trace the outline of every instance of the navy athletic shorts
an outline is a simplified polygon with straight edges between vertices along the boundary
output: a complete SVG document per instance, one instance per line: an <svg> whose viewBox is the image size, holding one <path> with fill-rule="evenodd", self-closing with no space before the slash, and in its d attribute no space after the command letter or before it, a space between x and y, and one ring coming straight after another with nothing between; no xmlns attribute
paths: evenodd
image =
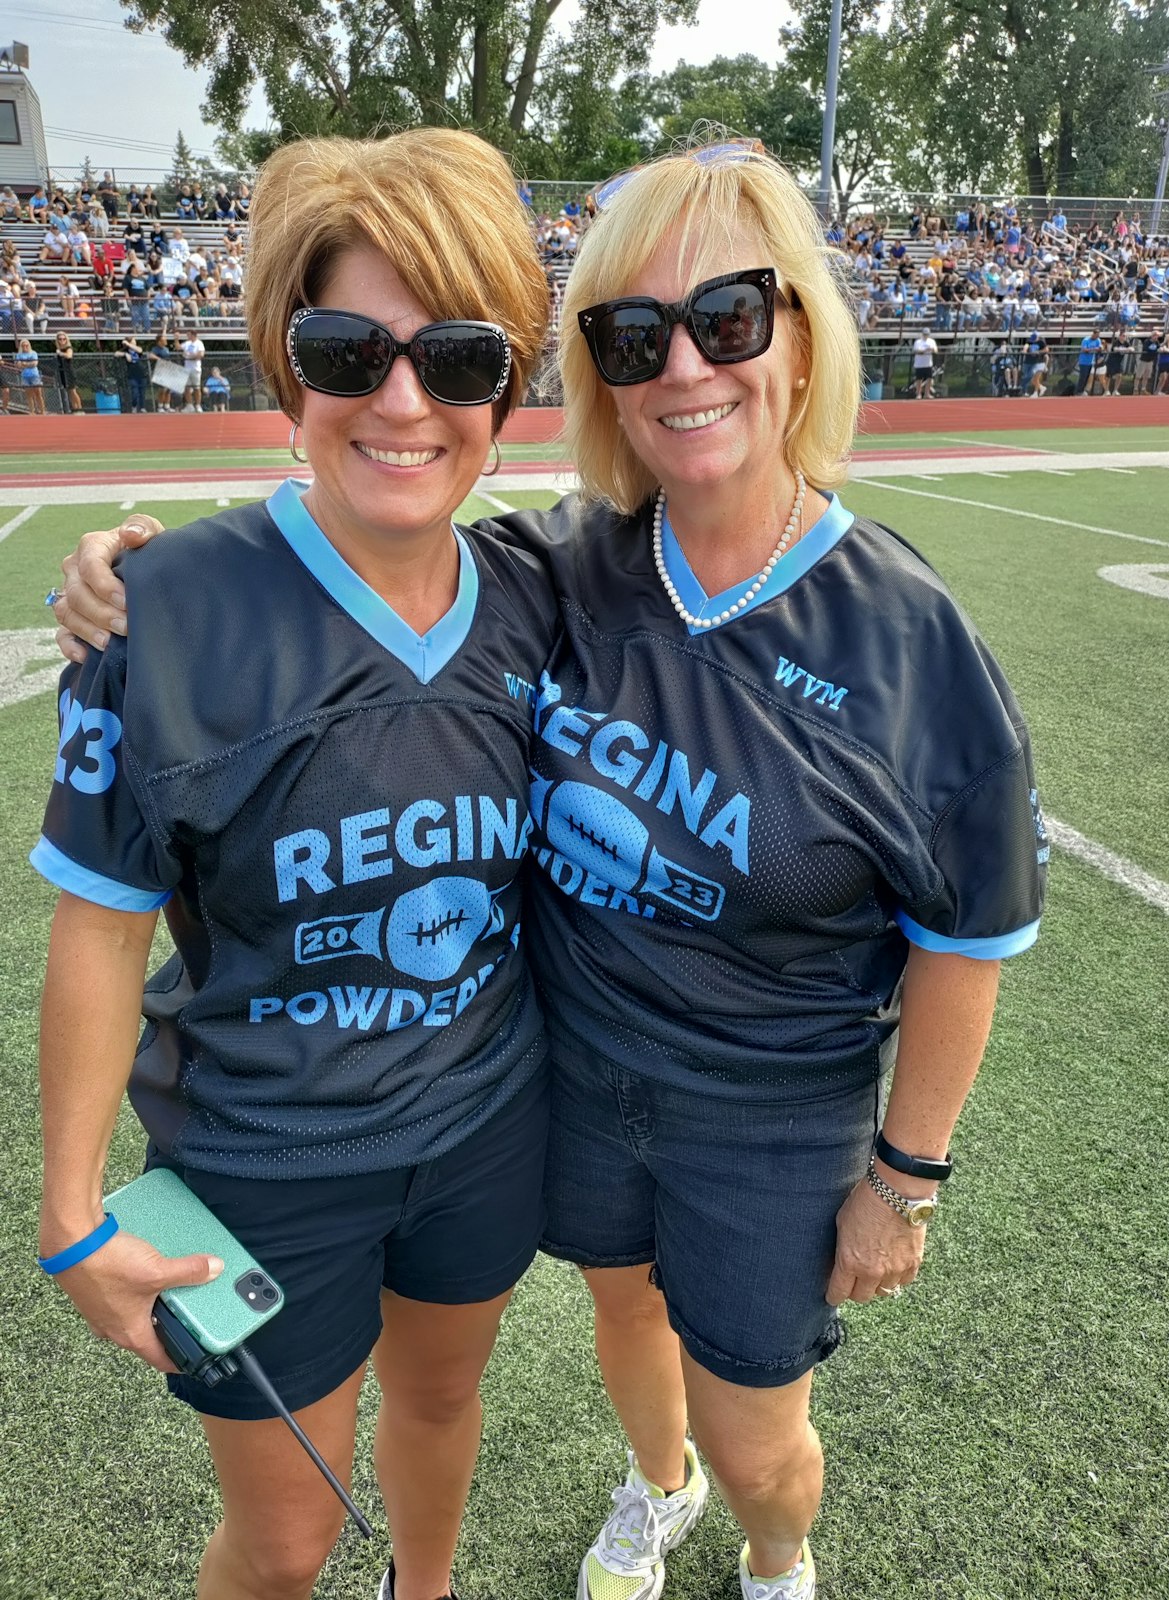
<svg viewBox="0 0 1169 1600"><path fill-rule="evenodd" d="M876 1080L817 1100L764 1104L696 1093L625 1071L597 1055L586 1057L554 1041L553 1097L546 1189L548 1219L541 1249L586 1268L653 1264L653 1280L664 1293L671 1324L694 1362L729 1382L748 1387L778 1387L794 1381L832 1353L843 1337L840 1319L824 1298L835 1255L837 1210L866 1170L877 1125L880 1085Z"/></svg>
<svg viewBox="0 0 1169 1600"><path fill-rule="evenodd" d="M146 1166L170 1165L283 1288L286 1304L248 1343L286 1404L295 1411L330 1394L366 1361L381 1331L380 1297L383 1286L410 1300L450 1305L489 1301L513 1287L534 1259L545 1218L541 1196L549 1115L549 1074L546 1066L481 1128L446 1155L417 1166L355 1176L284 1180L237 1178L181 1167L150 1151ZM213 1388L182 1376L168 1375L170 1391L201 1413L240 1420L266 1419L275 1413L241 1373Z"/></svg>

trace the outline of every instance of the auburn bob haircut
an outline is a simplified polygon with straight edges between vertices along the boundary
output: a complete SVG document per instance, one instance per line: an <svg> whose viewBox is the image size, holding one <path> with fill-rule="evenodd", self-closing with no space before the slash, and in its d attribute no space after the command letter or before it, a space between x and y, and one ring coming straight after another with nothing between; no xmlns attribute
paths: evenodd
<svg viewBox="0 0 1169 1600"><path fill-rule="evenodd" d="M468 318L502 325L513 347L509 385L493 410L495 431L522 399L544 346L548 317L548 288L511 168L501 153L470 132L442 128L417 128L376 140L312 138L283 145L263 164L250 211L246 305L252 351L282 410L296 421L302 416L303 392L290 367L286 346L287 327L295 310L322 303L331 269L346 250L364 244L378 249L434 321Z"/></svg>
<svg viewBox="0 0 1169 1600"><path fill-rule="evenodd" d="M659 486L621 432L611 391L597 374L576 318L580 309L634 292L637 279L668 235L679 239L679 255L692 263L694 283L734 267L774 266L781 288L795 291L802 310L792 313L776 308L777 323L784 318L806 363L807 387L793 402L784 437L775 444L792 470L802 469L810 485L828 490L844 482L861 396L861 367L857 326L843 285L839 254L826 245L818 216L788 171L768 155L700 162L684 150L637 170L601 211L585 235L565 293L559 360L565 407L565 436L585 497L604 500L626 515L635 513ZM738 233L753 241L742 261L726 262L726 243Z"/></svg>

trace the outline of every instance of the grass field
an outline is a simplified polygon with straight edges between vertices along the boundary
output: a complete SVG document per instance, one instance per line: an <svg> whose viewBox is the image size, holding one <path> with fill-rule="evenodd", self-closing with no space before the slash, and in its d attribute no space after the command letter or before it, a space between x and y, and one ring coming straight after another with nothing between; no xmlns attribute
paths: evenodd
<svg viewBox="0 0 1169 1600"><path fill-rule="evenodd" d="M1035 951L1008 965L989 1055L955 1142L958 1162L918 1285L899 1302L850 1311L848 1344L818 1378L814 1413L828 1452L827 1494L815 1537L823 1600L1138 1600L1169 1595L1169 1163L1169 916L1082 860L1055 852L1044 929ZM63 1298L32 1265L39 1177L35 1111L36 1005L54 893L25 864L47 791L55 748L54 677L40 601L79 529L109 525L115 503L43 508L0 543L0 622L8 677L0 681L0 974L7 1000L0 1033L0 1122L6 1143L0 1407L0 1600L165 1600L191 1594L199 1551L218 1510L198 1424L133 1359L91 1341ZM1160 880L1169 880L1169 599L1101 580L1101 566L1169 562L1169 474L1074 470L1069 476L902 478L853 485L846 503L899 529L939 567L1004 664L1031 724L1045 810ZM487 1377L485 1443L456 1569L463 1600L570 1600L578 1558L596 1530L623 1464L622 1441L591 1360L587 1298L572 1269L542 1259L520 1286ZM714 1507L670 1566L665 1600L735 1600L735 1533L726 1512ZM322 1600L372 1600L386 1554L346 1531L316 1591ZM136 1172L142 1139L128 1115L120 1123L110 1164L110 1185ZM367 1510L377 1504L368 1448L374 1396L366 1390L355 1494ZM1067 452L1089 441L1064 433L1004 440ZM214 506L170 502L155 509L174 525ZM533 489L504 495L510 505L548 504L553 497ZM1165 437L1137 439L1114 429L1117 448L1163 447Z"/></svg>

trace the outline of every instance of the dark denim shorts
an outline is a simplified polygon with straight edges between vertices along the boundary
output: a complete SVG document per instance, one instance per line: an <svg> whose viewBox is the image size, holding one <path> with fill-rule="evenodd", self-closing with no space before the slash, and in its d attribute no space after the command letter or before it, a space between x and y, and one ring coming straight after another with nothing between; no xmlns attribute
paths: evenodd
<svg viewBox="0 0 1169 1600"><path fill-rule="evenodd" d="M547 1221L542 1250L587 1268L654 1264L654 1280L664 1293L671 1323L693 1360L723 1379L746 1387L777 1387L795 1380L833 1352L843 1336L840 1321L824 1297L834 1260L837 1210L866 1170L877 1122L880 1087L876 1081L827 1098L786 1104L742 1102L694 1093L629 1073L595 1055L587 1059L554 1043L553 1096L546 1185Z"/></svg>
<svg viewBox="0 0 1169 1600"><path fill-rule="evenodd" d="M534 1259L544 1220L541 1194L549 1113L549 1074L545 1065L519 1093L461 1145L430 1163L359 1176L285 1180L236 1178L184 1168L152 1154L146 1165L170 1165L284 1289L285 1307L247 1342L287 1405L294 1411L329 1395L366 1361L381 1331L380 1297L383 1286L408 1299L439 1304L466 1304L490 1300L512 1288ZM201 1413L242 1420L272 1417L272 1409L241 1373L213 1388L188 1378L168 1375L171 1392Z"/></svg>

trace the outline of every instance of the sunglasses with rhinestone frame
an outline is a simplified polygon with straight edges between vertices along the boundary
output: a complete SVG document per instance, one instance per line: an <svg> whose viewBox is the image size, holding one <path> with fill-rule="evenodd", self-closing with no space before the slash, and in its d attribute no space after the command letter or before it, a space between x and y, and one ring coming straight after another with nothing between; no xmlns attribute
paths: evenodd
<svg viewBox="0 0 1169 1600"><path fill-rule="evenodd" d="M668 305L647 296L630 296L599 303L578 313L578 324L598 373L605 383L615 387L647 382L660 375L667 362L672 328L683 324L702 355L713 364L735 364L763 355L773 341L775 301L790 310L800 310L800 301L793 290L786 294L778 288L776 269L768 267L723 274L700 283L684 299Z"/></svg>
<svg viewBox="0 0 1169 1600"><path fill-rule="evenodd" d="M422 326L406 341L398 340L389 329L367 317L345 311L304 306L293 315L287 333L287 353L294 374L302 386L330 396L350 398L368 396L381 387L398 356L405 356L411 363L425 392L441 404L463 407L494 403L505 393L511 370L511 347L505 330L497 325L473 320L442 321Z"/></svg>

